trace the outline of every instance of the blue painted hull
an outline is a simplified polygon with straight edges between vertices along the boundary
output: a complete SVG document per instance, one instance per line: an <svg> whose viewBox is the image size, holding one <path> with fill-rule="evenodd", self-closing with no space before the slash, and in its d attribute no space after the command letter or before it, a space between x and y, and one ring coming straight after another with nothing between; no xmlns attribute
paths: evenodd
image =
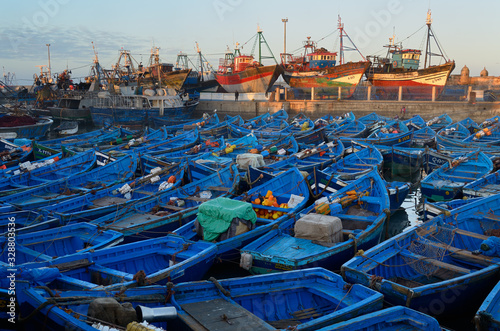
<svg viewBox="0 0 500 331"><path fill-rule="evenodd" d="M235 329L268 330L275 330L275 326L280 329L291 325L276 324L283 320L297 319L293 326L297 330L314 330L334 323L348 320L357 316L377 310L382 307L382 296L374 291L367 288L354 286L349 291L343 286L347 285L335 274L320 268L308 269L310 270L285 272L278 275L274 274L221 280L206 281L179 284L174 287L175 294L173 300L178 310L178 316L182 324L174 329L188 328L200 330L209 326L210 321L202 317L206 314L216 314L218 303L228 306L224 311L234 316L231 327ZM224 293L230 293L230 300L217 290L216 285L224 289ZM314 310L316 314L304 314L298 318L297 313ZM204 305L202 310L188 309L198 305Z"/></svg>
<svg viewBox="0 0 500 331"><path fill-rule="evenodd" d="M19 314L26 316L33 314L26 322L23 326L28 330L35 330L42 325L48 330L64 330L71 325L71 330L78 331L93 331L97 330L80 317L83 315L87 315L89 304L96 299L103 298L114 298L121 302L125 301L130 303L133 307L140 305L151 308L156 308L171 307L171 304L165 302L166 287L160 286L153 286L128 289L122 292L120 290L112 291L98 291L94 290L78 291L61 291L59 304L56 306L49 304L51 297L47 291L42 289L37 289L25 281L20 281L16 286L17 303L19 304ZM155 326L167 329L167 321L151 323ZM75 297L88 298L88 300L75 303L70 297ZM68 310L74 312L69 314ZM77 312L82 315L76 315Z"/></svg>
<svg viewBox="0 0 500 331"><path fill-rule="evenodd" d="M103 248L113 246L123 241L123 235L114 231L100 231L96 226L85 223L80 223L71 225L24 234L16 236L16 244L15 265L20 266L26 263L51 261L56 257ZM0 255L0 265L9 267L9 257L8 252L5 248ZM7 237L0 238L0 246L6 246L8 241Z"/></svg>
<svg viewBox="0 0 500 331"><path fill-rule="evenodd" d="M476 330L486 330L495 331L500 330L500 305L499 301L500 297L500 282L495 285L495 286L488 295L481 305L476 313L474 320L476 328Z"/></svg>
<svg viewBox="0 0 500 331"><path fill-rule="evenodd" d="M160 117L159 109L137 109L103 108L90 107L91 114L94 125L100 127L109 125L130 127L131 128L141 128L148 125L150 118L156 117ZM197 105L172 108L165 108L164 116L170 118L177 118L181 119L190 118L192 113L197 106Z"/></svg>
<svg viewBox="0 0 500 331"><path fill-rule="evenodd" d="M355 330L372 331L380 330L389 331L407 330L418 331L441 331L442 329L437 320L427 315L405 307L398 306L385 309L360 316L344 322L334 324L318 330L319 331L327 331L331 330L342 331L351 331Z"/></svg>
<svg viewBox="0 0 500 331"><path fill-rule="evenodd" d="M3 132L7 134L15 133L15 138L40 139L44 137L50 128L53 123L53 120L49 118L39 118L36 124L23 126L7 127L0 127L0 136Z"/></svg>
<svg viewBox="0 0 500 331"><path fill-rule="evenodd" d="M198 196L200 192L206 191L211 194L211 198L215 198L219 196L226 196L234 193L239 182L239 174L235 165L233 165L217 172L211 171L207 168L207 176L199 181L195 181L160 196L154 197L145 201L133 204L128 208L121 209L92 221L91 223L99 226L116 230L124 234L126 238L126 242L141 240L145 236L149 238L153 236L161 236L168 232L173 231L193 218L196 214L199 206L204 200ZM171 198L177 198L185 203L182 207L174 204L170 202Z"/></svg>
<svg viewBox="0 0 500 331"><path fill-rule="evenodd" d="M475 151L468 154L463 157L454 159L449 165L444 165L427 176L421 183L421 194L428 199L435 201L446 201L461 197L463 186L489 173L493 168L492 162L484 153Z"/></svg>
<svg viewBox="0 0 500 331"><path fill-rule="evenodd" d="M76 266L78 261L86 260L89 265L61 272L62 277L50 284L56 288L63 289L71 289L115 290L147 285L164 285L168 282L177 283L187 281L199 281L212 265L216 254L216 248L214 244L205 242L196 243L187 241L175 236L165 236L157 238L116 246L85 254L76 254L51 261L50 265L72 264ZM145 279L137 279L136 275L141 271L144 272Z"/></svg>
<svg viewBox="0 0 500 331"><path fill-rule="evenodd" d="M455 316L481 302L494 285L500 276L500 258L483 253L476 257L472 252L480 249L483 240L489 238L489 232L484 229L499 230L500 224L496 220L499 207L496 197L489 197L463 206L450 212L449 216L442 215L398 235L380 244L349 261L342 266L342 275L347 282L370 284L384 295L385 300L394 305L403 305L436 316Z"/></svg>
<svg viewBox="0 0 500 331"><path fill-rule="evenodd" d="M134 174L137 167L137 159L135 155L129 155L121 158L104 166L96 168L92 171L79 174L34 188L22 192L1 197L0 201L10 203L24 210L31 210L52 204L72 197L83 192L90 192L93 190L97 190L120 183L131 178Z"/></svg>

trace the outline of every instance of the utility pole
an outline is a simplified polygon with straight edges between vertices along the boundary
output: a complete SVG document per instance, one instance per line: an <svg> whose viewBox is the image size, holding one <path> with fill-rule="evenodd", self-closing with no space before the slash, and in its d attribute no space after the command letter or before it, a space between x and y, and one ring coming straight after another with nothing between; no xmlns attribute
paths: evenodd
<svg viewBox="0 0 500 331"><path fill-rule="evenodd" d="M284 24L284 50L283 54L285 54L284 56L283 63L286 64L286 23L288 22L288 18L284 19L282 19L282 21Z"/></svg>
<svg viewBox="0 0 500 331"><path fill-rule="evenodd" d="M51 70L50 53L50 44L46 44L46 45L48 48L48 79L50 83L51 77Z"/></svg>

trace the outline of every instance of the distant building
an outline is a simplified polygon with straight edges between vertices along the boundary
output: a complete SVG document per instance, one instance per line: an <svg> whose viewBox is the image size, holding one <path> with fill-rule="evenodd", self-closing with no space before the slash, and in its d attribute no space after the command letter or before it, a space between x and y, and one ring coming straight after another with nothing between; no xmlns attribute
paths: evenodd
<svg viewBox="0 0 500 331"><path fill-rule="evenodd" d="M469 68L465 64L461 71L460 75L450 75L448 80L447 85L469 85L476 89L496 89L500 88L500 77L490 76L488 72L485 68L481 71L480 76L471 77Z"/></svg>

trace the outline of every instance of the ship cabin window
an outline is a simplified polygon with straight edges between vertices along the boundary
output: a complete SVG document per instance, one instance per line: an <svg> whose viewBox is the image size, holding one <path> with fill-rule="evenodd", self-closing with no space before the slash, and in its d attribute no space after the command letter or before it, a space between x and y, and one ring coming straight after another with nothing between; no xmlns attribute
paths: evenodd
<svg viewBox="0 0 500 331"><path fill-rule="evenodd" d="M252 57L248 57L244 56L246 57L238 57L236 58L236 62L237 64L244 63L250 63L252 61Z"/></svg>

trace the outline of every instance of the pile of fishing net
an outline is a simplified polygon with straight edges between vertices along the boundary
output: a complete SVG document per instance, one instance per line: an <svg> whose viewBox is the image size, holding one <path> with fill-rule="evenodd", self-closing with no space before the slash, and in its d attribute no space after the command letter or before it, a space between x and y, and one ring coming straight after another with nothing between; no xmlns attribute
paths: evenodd
<svg viewBox="0 0 500 331"><path fill-rule="evenodd" d="M36 124L36 120L31 117L27 115L19 116L5 115L0 117L0 127L10 127L23 126L32 125Z"/></svg>

